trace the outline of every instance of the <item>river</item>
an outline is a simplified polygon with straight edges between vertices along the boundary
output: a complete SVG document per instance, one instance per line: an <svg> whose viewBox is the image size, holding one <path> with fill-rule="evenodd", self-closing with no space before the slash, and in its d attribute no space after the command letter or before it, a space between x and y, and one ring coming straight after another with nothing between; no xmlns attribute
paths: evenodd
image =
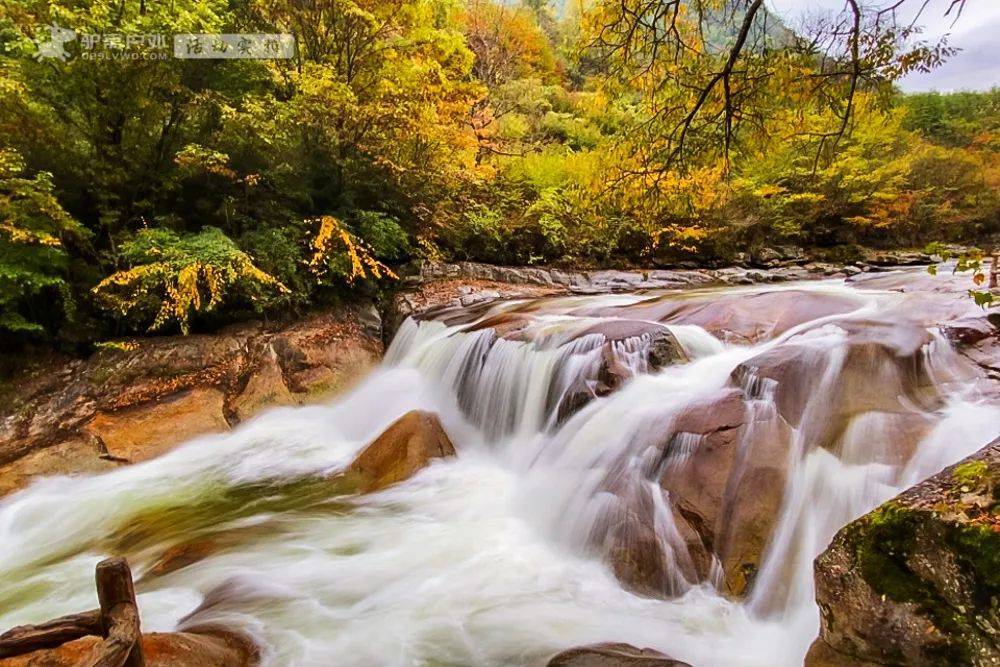
<svg viewBox="0 0 1000 667"><path fill-rule="evenodd" d="M381 367L350 392L324 405L271 410L227 433L198 438L157 459L96 476L45 478L0 502L0 628L94 607L93 565L110 554L128 556L136 577L144 631L168 631L202 622L220 622L245 630L261 644L266 665L532 665L569 646L610 640L653 648L694 665L799 665L820 625L812 587L812 560L845 523L995 438L1000 408L982 397L972 373L931 323L940 316L926 294L818 281L786 286L555 298L534 302L512 302L402 325ZM748 595L727 594L728 565L719 553L700 566L689 534L672 505L683 485L663 482L695 474L703 434L679 432L665 444L661 436L695 405L710 405L723 392L739 392L745 422L731 443L735 456L722 483L729 507L749 506L765 489L778 500ZM342 493L333 476L395 419L413 409L436 412L456 447L457 457L436 461L408 481L364 497ZM610 563L608 518L633 501L648 508L644 520L663 564L657 596L623 585ZM624 320L670 333L686 359L657 368L649 362L649 336L611 340L594 329ZM742 486L762 444L779 442L780 486ZM200 561L160 575L152 566L170 546L212 544ZM794 393L757 374L755 359L797 359ZM748 336L740 321L754 315L753 299L764 293L783 299L780 317L764 313ZM610 358L622 382L599 390L603 365ZM565 399L582 388L594 395L570 411ZM731 303L710 318L691 304ZM476 324L514 321L513 330ZM947 301L948 318L967 306ZM856 357L877 348L888 356ZM810 308L811 300L836 307Z"/></svg>

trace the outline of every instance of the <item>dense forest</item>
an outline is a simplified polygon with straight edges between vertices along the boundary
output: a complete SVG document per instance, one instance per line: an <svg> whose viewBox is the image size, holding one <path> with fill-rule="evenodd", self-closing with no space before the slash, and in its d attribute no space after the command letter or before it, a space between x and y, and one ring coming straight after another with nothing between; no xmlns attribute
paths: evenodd
<svg viewBox="0 0 1000 667"><path fill-rule="evenodd" d="M186 331L253 314L291 312L373 286L411 259L590 266L722 263L765 246L798 245L840 260L853 258L859 246L922 246L932 240L972 242L997 233L1000 221L1000 92L902 95L893 82L906 72L933 66L948 55L947 47L918 43L904 30L847 31L847 56L839 60L764 12L742 18L718 2L709 18L686 15L680 2L669 28L680 36L669 54L658 34L627 23L634 1L553 7L542 0L500 5L487 0L175 0L170 3L134 0L7 0L0 9L0 332L5 345L41 340L71 350L129 333ZM52 23L85 35L168 35L183 33L293 33L297 44L295 58L271 60L191 60L172 57L152 40L69 41L67 59L33 57ZM729 43L756 43L734 56Z"/></svg>

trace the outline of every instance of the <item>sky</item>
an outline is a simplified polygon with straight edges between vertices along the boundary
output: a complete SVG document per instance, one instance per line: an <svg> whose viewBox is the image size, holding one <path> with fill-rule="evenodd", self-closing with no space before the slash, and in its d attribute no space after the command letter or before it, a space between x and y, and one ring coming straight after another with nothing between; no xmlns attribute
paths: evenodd
<svg viewBox="0 0 1000 667"><path fill-rule="evenodd" d="M935 41L947 33L949 46L960 48L960 52L943 65L929 73L913 73L899 82L900 87L907 92L930 91L983 90L1000 85L1000 0L968 0L961 15L953 25L954 15L945 18L944 14L950 4L949 0L930 0L919 21L925 28L922 38ZM781 17L792 27L805 15L825 10L838 11L844 7L844 0L767 0L767 6ZM889 0L874 0L867 4L884 5L889 4ZM907 4L915 8L921 4L922 0L909 0Z"/></svg>

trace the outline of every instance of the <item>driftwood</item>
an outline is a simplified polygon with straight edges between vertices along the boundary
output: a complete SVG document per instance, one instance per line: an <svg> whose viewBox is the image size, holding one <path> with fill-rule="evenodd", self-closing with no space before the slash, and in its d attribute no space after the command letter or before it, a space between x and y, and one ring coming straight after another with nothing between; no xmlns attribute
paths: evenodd
<svg viewBox="0 0 1000 667"><path fill-rule="evenodd" d="M98 635L105 638L82 663L79 667L144 667L139 616L131 573L126 560L122 558L112 558L100 562L96 569L96 584L100 608L78 614L69 615L40 624L15 627L0 636L0 657L8 657L54 647L87 635Z"/></svg>
<svg viewBox="0 0 1000 667"><path fill-rule="evenodd" d="M52 648L84 636L103 634L102 630L100 609L65 616L36 625L17 626L0 636L0 657L9 657L41 649Z"/></svg>

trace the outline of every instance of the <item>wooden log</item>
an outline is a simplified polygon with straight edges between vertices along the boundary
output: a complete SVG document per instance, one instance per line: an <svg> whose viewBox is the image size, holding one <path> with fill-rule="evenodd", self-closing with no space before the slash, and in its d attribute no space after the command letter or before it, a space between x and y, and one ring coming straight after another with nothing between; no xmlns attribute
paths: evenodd
<svg viewBox="0 0 1000 667"><path fill-rule="evenodd" d="M105 640L94 651L91 657L84 663L86 667L142 667L144 663L141 646L141 636L138 609L133 603L118 603L108 613L109 632Z"/></svg>
<svg viewBox="0 0 1000 667"><path fill-rule="evenodd" d="M988 285L989 289L994 289L998 288L998 268L1000 268L1000 250L995 250L992 254Z"/></svg>
<svg viewBox="0 0 1000 667"><path fill-rule="evenodd" d="M56 647L64 643L85 636L102 634L101 613L99 609L65 616L35 625L18 626L0 635L0 658L19 655L37 650Z"/></svg>
<svg viewBox="0 0 1000 667"><path fill-rule="evenodd" d="M105 641L88 664L94 667L144 667L145 663L142 651L140 624L131 571L125 558L111 558L100 562L96 569L96 583L101 615L101 627Z"/></svg>

